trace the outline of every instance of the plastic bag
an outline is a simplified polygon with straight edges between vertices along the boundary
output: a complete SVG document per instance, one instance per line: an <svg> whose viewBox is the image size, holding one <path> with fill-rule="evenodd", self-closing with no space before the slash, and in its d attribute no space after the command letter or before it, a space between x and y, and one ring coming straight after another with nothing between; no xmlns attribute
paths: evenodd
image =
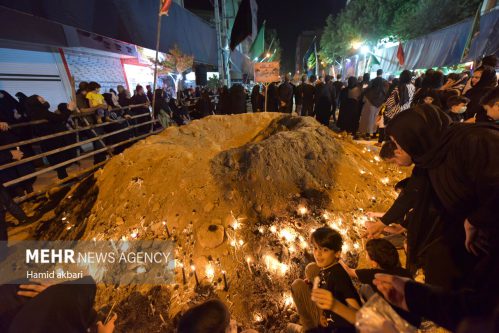
<svg viewBox="0 0 499 333"><path fill-rule="evenodd" d="M389 303L376 293L376 294L372 296L356 314L356 321L355 325L359 332L364 333L394 333L398 332L403 333L414 333L418 330L399 316L393 309Z"/></svg>

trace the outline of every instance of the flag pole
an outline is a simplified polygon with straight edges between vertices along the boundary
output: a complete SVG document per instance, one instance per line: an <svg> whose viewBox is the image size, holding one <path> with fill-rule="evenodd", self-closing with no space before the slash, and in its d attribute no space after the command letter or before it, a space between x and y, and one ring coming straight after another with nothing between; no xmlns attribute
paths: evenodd
<svg viewBox="0 0 499 333"><path fill-rule="evenodd" d="M155 58L154 73L153 90L152 111L152 116L154 120L154 114L156 98L156 94L157 74L158 61L159 47L160 42L161 22L162 15L161 14L162 4L162 0L159 0L158 18L157 29L157 33ZM151 124L152 127L155 124Z"/></svg>

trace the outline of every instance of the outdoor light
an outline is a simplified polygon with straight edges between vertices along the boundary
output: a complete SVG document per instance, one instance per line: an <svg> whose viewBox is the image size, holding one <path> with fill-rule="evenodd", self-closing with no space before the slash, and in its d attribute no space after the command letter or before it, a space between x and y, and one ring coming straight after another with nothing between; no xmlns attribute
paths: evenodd
<svg viewBox="0 0 499 333"><path fill-rule="evenodd" d="M359 41L353 41L351 45L353 47L351 48L358 49L362 46L363 42Z"/></svg>
<svg viewBox="0 0 499 333"><path fill-rule="evenodd" d="M368 53L369 53L369 47L365 45L364 44L361 48L361 53L365 55Z"/></svg>

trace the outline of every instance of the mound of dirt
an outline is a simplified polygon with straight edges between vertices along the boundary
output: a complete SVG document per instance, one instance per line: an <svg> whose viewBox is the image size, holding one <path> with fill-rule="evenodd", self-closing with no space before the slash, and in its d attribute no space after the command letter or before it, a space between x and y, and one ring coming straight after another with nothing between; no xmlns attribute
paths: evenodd
<svg viewBox="0 0 499 333"><path fill-rule="evenodd" d="M281 331L288 321L297 321L288 289L293 279L302 275L304 266L311 258L307 240L312 229L327 224L340 230L345 239L344 253L351 260L357 260L362 246L359 233L366 218L362 211L382 211L392 204L394 193L390 185L404 177L403 172L380 162L374 152L335 133L308 117L296 117L274 113L260 113L228 116L212 116L183 127L171 127L160 134L143 140L108 162L105 167L70 191L57 210L56 223L44 223L39 232L42 239L166 239L168 232L177 243L176 259L186 267L187 283L183 285L181 272L178 266L176 284L151 290L137 290L131 287L113 291L108 287L101 287L96 303L103 307L117 301L116 311L127 319L134 310L141 315L132 316L146 318L147 325L129 321L116 327L118 332L169 331L176 315L191 304L209 297L218 297L228 304L233 315L242 327L268 332ZM195 264L200 283L197 289L189 265ZM138 300L137 292L142 295L141 302L151 306L129 306Z"/></svg>

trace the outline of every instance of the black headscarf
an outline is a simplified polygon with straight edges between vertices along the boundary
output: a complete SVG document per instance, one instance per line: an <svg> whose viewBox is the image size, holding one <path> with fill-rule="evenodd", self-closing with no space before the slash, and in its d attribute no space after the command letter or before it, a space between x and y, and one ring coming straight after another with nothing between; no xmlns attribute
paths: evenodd
<svg viewBox="0 0 499 333"><path fill-rule="evenodd" d="M433 151L438 145L445 132L449 127L452 122L448 116L434 105L418 105L404 112L397 114L390 122L386 129L386 135L394 137L397 142L412 158L415 164L418 166L428 153Z"/></svg>
<svg viewBox="0 0 499 333"><path fill-rule="evenodd" d="M482 73L481 77L478 83L471 88L475 88L479 89L482 88L491 87L495 87L497 84L497 79L495 69L489 66L483 66L479 68L475 71L481 71Z"/></svg>
<svg viewBox="0 0 499 333"><path fill-rule="evenodd" d="M401 106L406 104L409 100L410 99L409 92L407 86L407 85L411 83L411 72L408 70L404 70L400 75L399 79L398 90L400 99L399 103Z"/></svg>
<svg viewBox="0 0 499 333"><path fill-rule="evenodd" d="M497 153L499 149L499 126L489 123L481 124L451 123L450 118L436 107L429 105L420 105L395 116L386 128L386 135L394 137L397 142L411 157L417 167L428 170L433 188L446 211L461 221L467 217L472 224L497 228L491 221L497 218L496 208L499 192L499 161Z"/></svg>
<svg viewBox="0 0 499 333"><path fill-rule="evenodd" d="M17 120L15 116L16 109L21 116L21 112L19 102L12 97L8 92L4 90L0 90L0 93L4 96L0 100L0 121L6 122L11 124L16 122Z"/></svg>
<svg viewBox="0 0 499 333"><path fill-rule="evenodd" d="M369 88L367 88L366 95L365 95L369 102L376 107L380 107L385 101L387 97L387 92L386 87L384 81L381 77L376 77L378 78L373 79Z"/></svg>

